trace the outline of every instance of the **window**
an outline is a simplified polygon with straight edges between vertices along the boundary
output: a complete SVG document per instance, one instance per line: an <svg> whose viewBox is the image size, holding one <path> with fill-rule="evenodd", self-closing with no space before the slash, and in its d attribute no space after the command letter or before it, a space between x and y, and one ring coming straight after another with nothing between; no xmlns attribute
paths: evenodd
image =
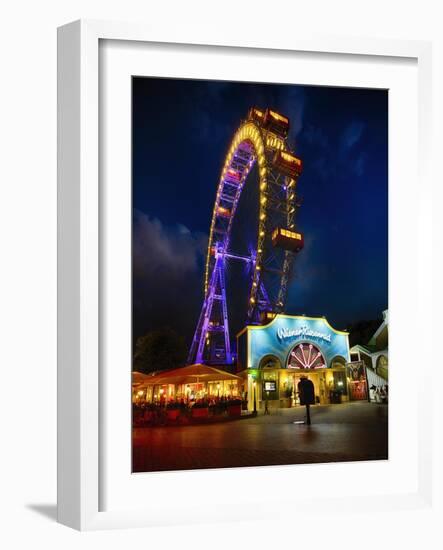
<svg viewBox="0 0 443 550"><path fill-rule="evenodd" d="M288 368L297 369L310 369L325 368L326 364L325 359L319 348L315 345L311 343L300 343L293 348L289 355L288 364Z"/></svg>

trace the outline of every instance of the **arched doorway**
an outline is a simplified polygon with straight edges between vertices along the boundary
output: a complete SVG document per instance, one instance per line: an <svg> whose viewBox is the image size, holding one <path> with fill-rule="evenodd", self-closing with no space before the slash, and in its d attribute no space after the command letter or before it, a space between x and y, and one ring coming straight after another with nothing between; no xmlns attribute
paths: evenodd
<svg viewBox="0 0 443 550"><path fill-rule="evenodd" d="M346 359L342 356L336 355L331 361L331 365L329 365L333 368L338 368L342 367L345 368L347 363Z"/></svg>
<svg viewBox="0 0 443 550"><path fill-rule="evenodd" d="M315 394L317 403L326 403L327 399L325 388L325 373L327 365L325 357L319 346L309 341L299 342L291 349L288 355L286 363L287 370L288 386L293 387L293 400L294 404L299 404L298 384L299 384L301 377L307 377L314 383Z"/></svg>
<svg viewBox="0 0 443 550"><path fill-rule="evenodd" d="M341 402L348 394L348 388L346 368L347 361L344 356L337 355L331 360L330 364L331 376L330 376L326 390L328 393L329 398L331 402Z"/></svg>
<svg viewBox="0 0 443 550"><path fill-rule="evenodd" d="M263 401L266 397L270 401L274 401L280 399L279 376L279 372L282 367L280 360L276 356L268 355L262 358L259 364L261 383L261 398Z"/></svg>

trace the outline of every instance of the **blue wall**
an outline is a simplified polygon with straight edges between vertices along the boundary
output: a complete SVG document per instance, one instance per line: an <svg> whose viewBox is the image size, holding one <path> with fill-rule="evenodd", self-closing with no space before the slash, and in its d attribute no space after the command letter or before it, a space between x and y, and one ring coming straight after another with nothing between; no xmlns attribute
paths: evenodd
<svg viewBox="0 0 443 550"><path fill-rule="evenodd" d="M278 315L271 323L265 326L247 328L248 338L248 360L239 359L243 367L258 368L262 358L267 355L275 355L280 361L282 366L286 367L288 356L293 347L299 342L311 342L320 348L326 360L327 366L331 367L331 362L334 357L340 356L349 362L349 346L347 333L334 330L324 318L313 318Z"/></svg>

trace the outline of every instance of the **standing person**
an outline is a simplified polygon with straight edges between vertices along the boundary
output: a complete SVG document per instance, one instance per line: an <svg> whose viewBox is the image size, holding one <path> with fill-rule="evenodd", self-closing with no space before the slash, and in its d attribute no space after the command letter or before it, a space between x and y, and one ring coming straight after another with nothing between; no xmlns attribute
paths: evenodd
<svg viewBox="0 0 443 550"><path fill-rule="evenodd" d="M315 394L314 385L312 381L305 376L303 376L300 380L297 386L300 398L300 404L306 406L306 424L309 425L311 424L310 409L310 405L315 403Z"/></svg>
<svg viewBox="0 0 443 550"><path fill-rule="evenodd" d="M375 397L375 401L376 403L380 403L381 401L380 394L380 390L378 386L377 386L374 392Z"/></svg>

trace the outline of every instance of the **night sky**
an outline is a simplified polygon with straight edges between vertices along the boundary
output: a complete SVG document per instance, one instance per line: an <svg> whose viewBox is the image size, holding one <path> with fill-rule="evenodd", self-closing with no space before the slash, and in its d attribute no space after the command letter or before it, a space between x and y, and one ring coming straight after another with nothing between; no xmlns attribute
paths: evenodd
<svg viewBox="0 0 443 550"><path fill-rule="evenodd" d="M190 344L202 303L204 266L207 242L216 190L224 157L233 134L252 105L261 108L271 107L289 117L291 122L290 138L295 145L295 153L303 159L304 170L296 188L303 202L297 217L297 229L305 234L305 248L296 258L294 279L291 284L286 305L286 313L326 317L335 328L344 329L357 321L379 318L388 305L388 92L380 90L139 78L133 78L133 339L154 328L169 327L181 333ZM242 223L245 232L255 230L254 209L246 202L252 198L254 180L250 177L244 190Z"/></svg>

